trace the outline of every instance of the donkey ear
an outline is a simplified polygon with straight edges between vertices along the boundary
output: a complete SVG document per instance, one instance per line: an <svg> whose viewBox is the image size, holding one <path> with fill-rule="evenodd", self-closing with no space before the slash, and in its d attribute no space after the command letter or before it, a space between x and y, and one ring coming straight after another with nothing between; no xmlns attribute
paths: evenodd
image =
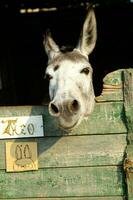
<svg viewBox="0 0 133 200"><path fill-rule="evenodd" d="M18 160L22 159L22 150L20 146L18 145L17 145L15 150L15 154L16 160Z"/></svg>
<svg viewBox="0 0 133 200"><path fill-rule="evenodd" d="M32 158L32 155L28 144L26 144L24 148L24 157L28 159Z"/></svg>
<svg viewBox="0 0 133 200"><path fill-rule="evenodd" d="M59 54L60 50L58 46L54 41L51 35L51 34L50 30L47 30L44 36L43 45L44 45L45 51L47 55L50 60L52 59Z"/></svg>
<svg viewBox="0 0 133 200"><path fill-rule="evenodd" d="M93 8L90 8L88 11L85 21L83 25L83 29L82 29L78 45L77 46L77 47L81 52L83 54L88 57L88 56L93 50L95 46L97 37L97 33L96 20L95 14Z"/></svg>

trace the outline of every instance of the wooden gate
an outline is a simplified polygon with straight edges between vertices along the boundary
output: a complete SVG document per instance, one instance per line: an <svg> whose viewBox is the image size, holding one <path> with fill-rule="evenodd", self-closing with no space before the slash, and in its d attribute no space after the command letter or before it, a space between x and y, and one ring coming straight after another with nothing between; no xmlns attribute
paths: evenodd
<svg viewBox="0 0 133 200"><path fill-rule="evenodd" d="M59 128L53 118L48 115L47 107L41 106L29 106L7 107L0 107L0 119L4 117L33 116L43 116L43 123L44 137L36 138L10 139L10 133L9 135L9 139L2 139L0 142L0 200L4 199L21 200L53 200L112 200L133 199L133 137L133 69L129 69L125 70L119 70L109 74L104 79L103 91L100 97L95 98L97 102L93 113L87 121L84 120L79 127L68 133L65 132ZM7 161L6 154L6 145L9 141L14 143L19 142L25 142L28 144L31 142L36 142L38 147L38 170L18 172L6 172L6 165Z"/></svg>

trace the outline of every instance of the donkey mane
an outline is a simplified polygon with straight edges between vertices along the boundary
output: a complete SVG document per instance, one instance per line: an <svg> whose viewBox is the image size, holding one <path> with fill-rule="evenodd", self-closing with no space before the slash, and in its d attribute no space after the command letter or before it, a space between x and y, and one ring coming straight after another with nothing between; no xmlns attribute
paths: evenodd
<svg viewBox="0 0 133 200"><path fill-rule="evenodd" d="M65 46L61 46L60 49L61 52L64 53L73 51L74 47L73 47L69 45Z"/></svg>

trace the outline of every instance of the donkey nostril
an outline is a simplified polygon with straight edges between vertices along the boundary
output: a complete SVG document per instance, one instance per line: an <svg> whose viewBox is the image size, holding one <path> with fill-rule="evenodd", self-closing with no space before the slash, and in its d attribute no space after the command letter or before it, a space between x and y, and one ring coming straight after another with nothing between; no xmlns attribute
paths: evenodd
<svg viewBox="0 0 133 200"><path fill-rule="evenodd" d="M70 111L73 112L77 112L79 109L79 104L77 100L73 100L70 106Z"/></svg>
<svg viewBox="0 0 133 200"><path fill-rule="evenodd" d="M57 106L52 103L51 102L50 107L51 111L53 115L57 115L59 112L59 110Z"/></svg>

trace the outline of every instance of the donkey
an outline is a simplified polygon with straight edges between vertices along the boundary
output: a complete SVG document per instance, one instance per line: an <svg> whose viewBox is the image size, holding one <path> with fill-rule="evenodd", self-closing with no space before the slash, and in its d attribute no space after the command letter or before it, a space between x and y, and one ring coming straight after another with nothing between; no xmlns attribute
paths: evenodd
<svg viewBox="0 0 133 200"><path fill-rule="evenodd" d="M45 34L43 43L46 53L48 57L48 65L46 69L46 75L49 80L49 97L50 95L49 112L50 114L57 119L59 126L66 130L70 130L80 124L80 123L84 118L88 117L93 110L95 102L95 98L92 80L92 76L93 70L89 62L88 57L93 50L95 46L97 37L97 31L95 14L93 8L89 8L80 36L77 46L71 51L67 52L62 52L58 45L54 41L49 31Z"/></svg>

